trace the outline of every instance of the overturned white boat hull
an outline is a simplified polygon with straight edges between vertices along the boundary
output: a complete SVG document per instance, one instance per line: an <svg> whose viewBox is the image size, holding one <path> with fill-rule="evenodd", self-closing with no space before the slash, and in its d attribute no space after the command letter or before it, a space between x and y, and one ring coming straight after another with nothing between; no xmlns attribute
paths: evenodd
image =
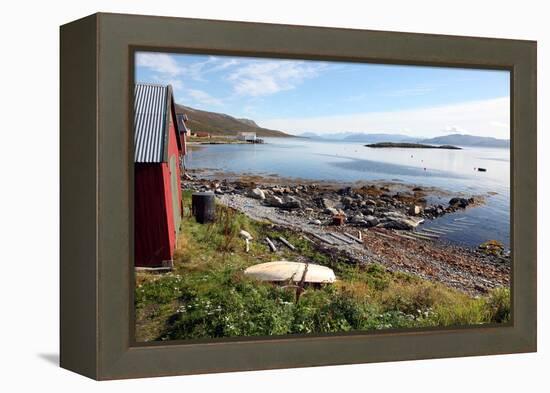
<svg viewBox="0 0 550 393"><path fill-rule="evenodd" d="M273 261L252 266L246 269L244 273L248 276L262 281L277 282L289 282L287 281L301 282L306 264L305 263L285 261ZM331 283L335 282L336 278L332 269L324 266L313 264L308 264L304 282L309 283Z"/></svg>

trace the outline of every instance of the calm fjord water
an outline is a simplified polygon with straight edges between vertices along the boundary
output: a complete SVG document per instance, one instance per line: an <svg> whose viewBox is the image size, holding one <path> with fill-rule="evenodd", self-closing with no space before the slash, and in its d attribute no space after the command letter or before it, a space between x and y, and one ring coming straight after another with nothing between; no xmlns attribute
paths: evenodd
<svg viewBox="0 0 550 393"><path fill-rule="evenodd" d="M320 141L294 138L267 138L265 144L257 145L247 144L205 145L196 150L191 150L186 159L187 168L194 169L206 168L235 173L260 174L276 174L282 177L289 177L340 182L371 181L392 181L424 186L433 186L447 191L452 195L486 195L486 204L444 217L425 224L426 228L447 223L453 224L457 219L470 224L463 230L458 230L444 236L449 241L474 246L489 239L497 239L509 247L510 241L510 149L465 147L461 150L425 149L378 149L365 147L363 142ZM449 196L441 197L441 203L447 205ZM478 167L486 168L487 172L476 171Z"/></svg>

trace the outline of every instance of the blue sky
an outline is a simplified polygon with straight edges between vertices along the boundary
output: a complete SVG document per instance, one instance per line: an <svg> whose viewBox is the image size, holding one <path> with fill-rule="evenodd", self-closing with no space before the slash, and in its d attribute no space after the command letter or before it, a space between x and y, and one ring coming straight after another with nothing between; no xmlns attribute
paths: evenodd
<svg viewBox="0 0 550 393"><path fill-rule="evenodd" d="M509 72L503 71L333 62L269 59L238 57L141 52L136 55L136 82L172 84L177 103L205 110L225 113L233 116L250 118L262 126L294 133L309 132L325 133L344 132L387 132L429 137L455 132L507 138L509 133Z"/></svg>

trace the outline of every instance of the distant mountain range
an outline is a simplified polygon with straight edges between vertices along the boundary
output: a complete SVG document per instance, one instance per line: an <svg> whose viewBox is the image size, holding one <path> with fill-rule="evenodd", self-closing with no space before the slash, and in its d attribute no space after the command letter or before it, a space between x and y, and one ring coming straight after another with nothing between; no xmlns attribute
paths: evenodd
<svg viewBox="0 0 550 393"><path fill-rule="evenodd" d="M213 135L231 136L236 135L240 132L255 132L258 137L290 137L294 136L281 131L266 129L258 126L253 120L233 117L226 114L205 111L177 104L176 105L176 112L186 114L188 118L187 126L194 132L207 132Z"/></svg>
<svg viewBox="0 0 550 393"><path fill-rule="evenodd" d="M368 143L379 143L383 142L402 143L418 143L438 145L453 145L464 146L487 147L509 147L511 142L507 139L499 139L495 138L461 134L454 134L432 138L416 138L401 134L373 133L375 134L359 133L340 133L319 135L311 132L306 132L298 136L315 139L332 140L338 140Z"/></svg>
<svg viewBox="0 0 550 393"><path fill-rule="evenodd" d="M299 136L313 139L334 140L340 140L354 142L376 143L381 142L416 142L420 140L419 138L415 138L400 134L375 133L371 134L365 133L357 133L347 132L327 134L320 135L312 132L307 132L297 135Z"/></svg>
<svg viewBox="0 0 550 393"><path fill-rule="evenodd" d="M297 136L312 139L335 140L366 143L380 143L384 142L399 143L419 143L437 145L447 145L489 147L510 147L510 140L461 134L454 134L427 139L411 137L403 134L373 133L359 133L345 132L320 135L312 132L306 132ZM187 115L189 119L187 125L194 132L207 132L213 135L222 135L229 136L236 135L240 132L255 132L258 137L293 137L295 136L278 130L262 128L254 120L243 118L236 118L226 114L206 111L176 104L176 111Z"/></svg>
<svg viewBox="0 0 550 393"><path fill-rule="evenodd" d="M491 137L483 137L470 135L460 134L452 134L450 135L444 136L427 139L420 141L423 143L439 145L449 145L473 146L480 147L510 147L510 139L499 139Z"/></svg>

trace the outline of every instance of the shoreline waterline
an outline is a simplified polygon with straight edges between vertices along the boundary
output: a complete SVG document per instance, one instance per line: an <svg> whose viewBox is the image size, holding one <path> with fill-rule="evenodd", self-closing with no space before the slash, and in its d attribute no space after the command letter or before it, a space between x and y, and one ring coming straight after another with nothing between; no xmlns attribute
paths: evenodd
<svg viewBox="0 0 550 393"><path fill-rule="evenodd" d="M462 150L439 151L434 154L423 151L394 149L390 152L368 152L366 147L359 143L316 142L300 140L284 141L270 139L266 145L204 145L191 153L186 162L187 168L211 179L243 179L260 183L294 182L353 187L372 184L393 184L409 188L417 186L430 191L431 202L445 205L452 196L483 196L487 202L481 206L465 210L457 218L465 217L477 224L468 231L450 240L461 244L474 245L489 239L495 239L510 247L510 197L509 174L509 149L482 149L466 148ZM486 173L474 171L477 166L489 168Z"/></svg>

